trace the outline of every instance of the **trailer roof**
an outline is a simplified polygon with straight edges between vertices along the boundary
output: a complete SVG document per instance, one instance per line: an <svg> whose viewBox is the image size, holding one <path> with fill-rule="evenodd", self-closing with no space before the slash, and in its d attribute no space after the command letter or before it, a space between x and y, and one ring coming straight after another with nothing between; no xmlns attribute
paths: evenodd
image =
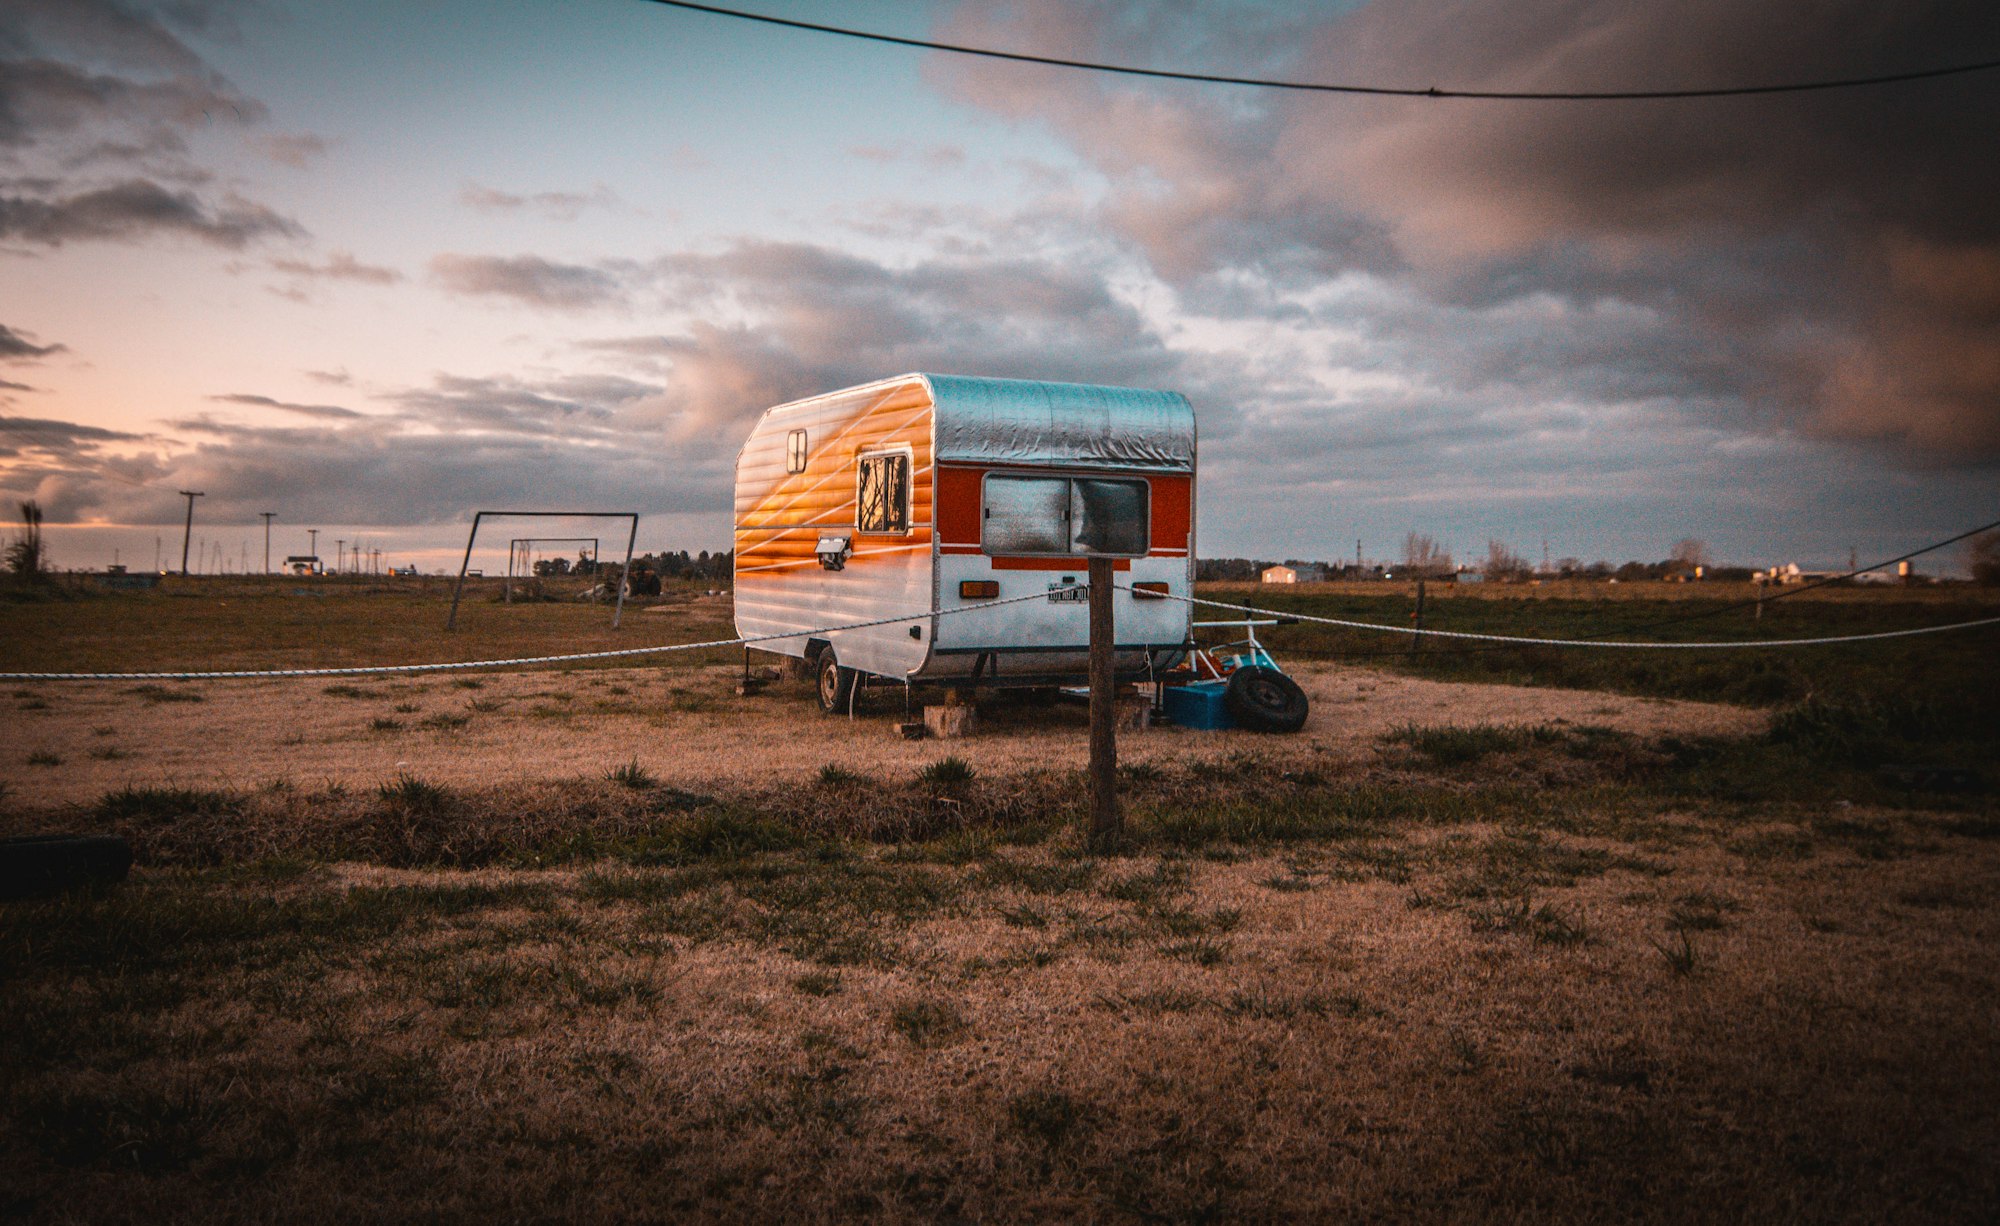
<svg viewBox="0 0 2000 1226"><path fill-rule="evenodd" d="M935 456L938 461L990 464L1060 465L1193 473L1197 435L1193 411L1187 399L1177 392L1079 384L919 373L931 391L935 409Z"/></svg>

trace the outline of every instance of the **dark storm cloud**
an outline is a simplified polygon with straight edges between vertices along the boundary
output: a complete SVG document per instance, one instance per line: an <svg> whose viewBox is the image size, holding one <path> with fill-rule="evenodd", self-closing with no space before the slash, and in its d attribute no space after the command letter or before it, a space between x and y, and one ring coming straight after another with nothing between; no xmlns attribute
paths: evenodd
<svg viewBox="0 0 2000 1226"><path fill-rule="evenodd" d="M211 68L177 32L227 29L227 6L176 4L157 7L100 0L16 0L0 8L0 168L14 172L0 182L0 238L47 245L83 240L135 241L175 233L232 249L265 238L295 237L302 232L296 223L253 201L203 194L213 175L191 158L186 137L197 130L246 132L266 119L266 108ZM320 138L296 134L263 138L272 157L309 157Z"/></svg>
<svg viewBox="0 0 2000 1226"><path fill-rule="evenodd" d="M94 462L105 443L144 442L145 436L54 419L0 415L0 459L7 462L6 471L0 474L0 482L12 495L31 496L36 483L23 479L23 472L57 471Z"/></svg>
<svg viewBox="0 0 2000 1226"><path fill-rule="evenodd" d="M626 300L626 288L618 275L603 268L561 263L530 255L507 257L466 255L447 253L434 257L430 265L433 278L449 292L464 295L502 298L541 308L575 310L618 304Z"/></svg>
<svg viewBox="0 0 2000 1226"><path fill-rule="evenodd" d="M28 336L5 325L0 325L0 361L22 361L38 359L53 354L66 351L67 347L61 344L37 345Z"/></svg>
<svg viewBox="0 0 2000 1226"><path fill-rule="evenodd" d="M655 386L609 375L568 375L534 382L506 376L474 377L440 375L427 387L402 390L385 397L410 419L431 428L548 438L579 444L611 444L628 439L632 429L620 418L621 411L659 391Z"/></svg>
<svg viewBox="0 0 2000 1226"><path fill-rule="evenodd" d="M392 268L362 263L348 251L334 251L324 263L317 264L301 260L272 260L269 265L273 270L303 279L347 281L376 285L389 285L403 281L403 274Z"/></svg>
<svg viewBox="0 0 2000 1226"><path fill-rule="evenodd" d="M651 405L676 438L723 437L734 447L742 428L763 409L788 399L914 370L1136 385L1170 384L1185 371L1137 310L1111 293L1101 275L1085 268L1025 260L971 262L925 261L899 267L804 243L741 243L720 253L665 256L630 274L666 304L710 317L675 335L604 338L585 345L660 374L667 386Z"/></svg>
<svg viewBox="0 0 2000 1226"><path fill-rule="evenodd" d="M174 192L147 180L136 179L66 197L46 198L0 195L0 237L56 246L76 240L135 240L161 233L181 234L224 248L237 249L264 237L300 237L304 232L294 223L263 206L233 198L211 206L192 192Z"/></svg>
<svg viewBox="0 0 2000 1226"><path fill-rule="evenodd" d="M322 420L352 420L366 416L352 409L331 405L304 404L282 401L266 396L254 394L233 393L209 396L212 401L256 408L266 408Z"/></svg>
<svg viewBox="0 0 2000 1226"><path fill-rule="evenodd" d="M1625 341L1589 340L1609 366L1587 366L1582 395L1635 367L1642 383L1683 380L1728 399L1727 418L1743 431L1790 427L1938 462L1984 464L2000 451L2000 158L1992 157L1995 74L1835 93L1695 102L1516 104L1334 98L1171 86L954 60L935 79L983 107L1051 124L1111 181L1101 214L1194 301L1253 311L1245 280L1274 287L1273 310L1298 311L1290 293L1347 272L1383 278L1439 311L1550 295L1583 312L1606 300L1628 313ZM1596 89L1770 82L1876 73L1958 62L2000 50L1986 0L1944 0L1888 7L1852 0L1769 7L1712 0L1663 7L1626 0L1526 0L1508 5L1372 4L1343 15L1251 20L1234 11L1030 0L1005 10L966 5L943 33L954 40L1143 63L1240 71L1247 65L1301 79L1502 89ZM1450 335L1425 358L1412 350L1424 327L1411 317L1403 348L1414 380L1505 354L1467 355ZM1551 371L1529 364L1522 385L1545 388Z"/></svg>
<svg viewBox="0 0 2000 1226"><path fill-rule="evenodd" d="M0 495L40 498L52 519L96 518L128 523L175 522L174 488L204 489L204 513L219 520L249 520L281 496L291 517L385 526L464 521L476 509L509 506L618 504L652 514L726 508L735 445L689 447L667 454L643 404L658 386L614 375L580 373L541 378L440 376L427 386L394 390L380 397L392 411L363 415L336 406L300 405L254 392L211 396L219 404L286 412L310 419L300 424L242 422L201 414L161 423L193 443L121 433L64 422L0 416ZM97 450L109 442L125 444L115 462Z"/></svg>

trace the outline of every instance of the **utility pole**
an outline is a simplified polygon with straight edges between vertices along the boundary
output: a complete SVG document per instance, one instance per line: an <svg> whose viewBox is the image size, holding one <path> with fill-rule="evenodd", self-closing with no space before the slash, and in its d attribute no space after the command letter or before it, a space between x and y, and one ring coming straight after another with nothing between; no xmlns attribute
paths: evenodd
<svg viewBox="0 0 2000 1226"><path fill-rule="evenodd" d="M339 573L343 570L345 555L344 548L345 538L337 538L337 558L336 562L335 573Z"/></svg>
<svg viewBox="0 0 2000 1226"><path fill-rule="evenodd" d="M265 511L258 514L264 519L264 573L268 575L270 571L270 540L271 522L276 512Z"/></svg>
<svg viewBox="0 0 2000 1226"><path fill-rule="evenodd" d="M309 538L310 540L309 551L313 559L313 565L317 567L318 561L316 541L317 535L317 529L309 529Z"/></svg>
<svg viewBox="0 0 2000 1226"><path fill-rule="evenodd" d="M184 534L183 555L181 573L185 577L188 573L188 562L192 520L193 500L198 497L205 496L203 492L182 490L179 494L187 499L186 519L184 526Z"/></svg>

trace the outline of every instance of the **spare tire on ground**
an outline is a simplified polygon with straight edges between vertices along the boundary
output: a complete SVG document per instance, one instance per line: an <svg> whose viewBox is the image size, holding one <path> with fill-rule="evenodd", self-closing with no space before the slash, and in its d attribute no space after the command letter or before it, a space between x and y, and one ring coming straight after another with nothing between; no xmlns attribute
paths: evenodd
<svg viewBox="0 0 2000 1226"><path fill-rule="evenodd" d="M1297 683L1277 669L1249 664L1232 672L1224 694L1224 705L1238 726L1253 731L1280 733L1294 733L1303 726L1308 714L1308 699Z"/></svg>
<svg viewBox="0 0 2000 1226"><path fill-rule="evenodd" d="M115 836L43 835L0 839L0 901L51 896L79 886L109 884L125 880L133 859L127 840Z"/></svg>

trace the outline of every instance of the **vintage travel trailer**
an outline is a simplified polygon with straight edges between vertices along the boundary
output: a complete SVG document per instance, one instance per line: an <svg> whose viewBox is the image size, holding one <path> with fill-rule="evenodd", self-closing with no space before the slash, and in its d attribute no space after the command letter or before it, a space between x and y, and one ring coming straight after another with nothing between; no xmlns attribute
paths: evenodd
<svg viewBox="0 0 2000 1226"><path fill-rule="evenodd" d="M743 637L800 632L760 647L813 663L825 709L846 707L857 677L961 686L1044 686L1080 682L1088 674L1087 553L1115 554L1119 585L1146 590L1114 594L1120 678L1144 680L1183 661L1191 638L1190 605L1149 594L1192 595L1196 434L1193 410L1178 392L928 374L910 374L773 407L760 418L738 456L734 519L736 627ZM902 617L883 626L812 634L818 627Z"/></svg>

